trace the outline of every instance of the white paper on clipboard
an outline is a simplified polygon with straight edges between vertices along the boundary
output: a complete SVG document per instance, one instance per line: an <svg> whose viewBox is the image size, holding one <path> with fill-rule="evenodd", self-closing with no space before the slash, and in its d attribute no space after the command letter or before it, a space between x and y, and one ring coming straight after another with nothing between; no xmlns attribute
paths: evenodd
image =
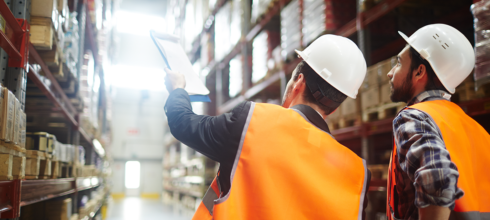
<svg viewBox="0 0 490 220"><path fill-rule="evenodd" d="M186 81L186 85L185 89L191 97L191 101L195 101L208 102L210 101L208 96L210 92L199 78L197 74L195 73L191 63L187 55L182 47L179 43L179 38L173 35L155 32L151 30L151 36L154 42L158 48L164 60L167 67L173 71L177 71L185 76Z"/></svg>

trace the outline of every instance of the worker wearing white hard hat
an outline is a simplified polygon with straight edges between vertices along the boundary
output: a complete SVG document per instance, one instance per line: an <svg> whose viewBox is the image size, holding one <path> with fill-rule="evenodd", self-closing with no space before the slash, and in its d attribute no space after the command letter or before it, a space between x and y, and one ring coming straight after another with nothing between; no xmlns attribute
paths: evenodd
<svg viewBox="0 0 490 220"><path fill-rule="evenodd" d="M391 84L391 99L395 102L406 102L408 106L398 113L393 122L393 130L394 140L388 179L387 218L395 219L490 219L490 176L486 170L490 165L490 135L457 105L450 101L451 94L455 93L455 88L470 75L475 63L475 55L472 46L463 34L453 27L443 24L432 24L421 28L409 37L399 32L408 44L397 56L397 65L387 74Z"/></svg>
<svg viewBox="0 0 490 220"><path fill-rule="evenodd" d="M217 116L194 115L185 89L185 80L182 74L167 70L166 84L170 94L165 107L169 126L173 135L181 142L220 163L219 172L211 184L195 214L193 219L364 219L364 213L367 203L366 198L370 176L365 161L333 138L324 119L335 110L348 97L355 98L366 73L366 64L362 53L352 41L343 37L332 35L325 35L320 37L303 51L297 51L302 60L295 69L286 89L282 106L262 103L246 102L241 103L230 112Z"/></svg>

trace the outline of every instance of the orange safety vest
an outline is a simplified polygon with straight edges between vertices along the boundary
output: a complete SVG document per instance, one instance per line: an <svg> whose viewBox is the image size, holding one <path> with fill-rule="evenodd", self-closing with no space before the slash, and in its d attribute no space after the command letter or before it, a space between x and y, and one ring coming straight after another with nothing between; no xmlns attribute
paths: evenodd
<svg viewBox="0 0 490 220"><path fill-rule="evenodd" d="M459 171L458 187L464 191L464 196L457 200L453 211L452 211L450 219L465 219L463 220L475 219L479 220L490 219L490 175L488 172L490 165L490 136L486 130L479 124L467 115L464 112L458 105L446 100L436 100L423 102L413 105L407 108L417 109L426 113L432 118L437 125L442 135L446 148L450 152L451 161L455 163ZM396 145L394 143L389 170L388 185L387 213L388 219L396 219L393 211L397 208L395 204L396 188L396 166L398 162L397 151Z"/></svg>
<svg viewBox="0 0 490 220"><path fill-rule="evenodd" d="M214 180L204 197L193 218L194 220L208 219L227 220L254 219L362 219L365 192L367 192L368 172L365 161L350 150L340 144L329 134L311 124L301 112L291 109L287 109L276 105L252 103L244 129L232 171L230 176L231 188L229 192L220 192L217 179Z"/></svg>

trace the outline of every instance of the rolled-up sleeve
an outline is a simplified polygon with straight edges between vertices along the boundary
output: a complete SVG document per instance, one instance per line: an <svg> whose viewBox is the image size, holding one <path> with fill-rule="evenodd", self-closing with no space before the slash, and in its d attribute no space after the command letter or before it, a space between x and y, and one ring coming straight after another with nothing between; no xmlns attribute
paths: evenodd
<svg viewBox="0 0 490 220"><path fill-rule="evenodd" d="M453 208L456 200L463 196L464 193L457 185L459 174L457 167L451 160L449 152L446 148L441 134L437 126L430 116L423 112L415 109L406 109L399 114L393 122L394 133L400 167L407 175L413 184L415 189L415 193L414 204L419 208L424 208L431 205Z"/></svg>

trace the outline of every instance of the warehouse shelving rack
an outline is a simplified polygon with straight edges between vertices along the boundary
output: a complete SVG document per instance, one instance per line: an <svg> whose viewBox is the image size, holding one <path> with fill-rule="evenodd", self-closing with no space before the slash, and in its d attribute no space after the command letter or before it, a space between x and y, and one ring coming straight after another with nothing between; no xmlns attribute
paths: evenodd
<svg viewBox="0 0 490 220"><path fill-rule="evenodd" d="M250 60L248 50L252 41L280 12L284 6L288 4L291 0L275 0L269 7L266 13L254 24L246 23L251 20L246 18L243 27L250 27L243 32L240 40L222 60L211 60L205 68L210 71L206 78L206 83L211 92L210 96L213 101L207 107L207 115L217 115L228 112L243 101L253 99L265 93L271 93L278 98L282 96L286 82L286 78L290 77L295 66L300 62L299 58L293 59L283 65L282 69L270 75L264 80L254 85L251 82L251 73L248 69ZM369 38L370 34L367 26L385 18L388 14L393 12L405 3L410 3L411 0L386 0L380 1L373 7L363 11L360 7L362 0L354 0L358 6L356 18L347 23L342 27L337 29L334 33L342 36L357 39L358 45L363 52L369 64L373 64L388 58L396 54L405 46L406 42L400 37L396 39L384 42L382 46L371 51ZM394 118L392 117L376 121L368 122L361 122L360 125L333 130L332 133L339 142L348 147L360 156L367 160L368 164L377 164L373 159L376 149L386 148L391 149L392 141L392 122ZM230 60L240 53L244 55L243 80L242 91L238 96L223 102L226 91L219 83L224 77L220 75ZM490 132L490 97L471 101L458 103L467 114L474 118ZM214 17L227 0L221 0L213 10L206 21L202 33L194 40L192 49L189 56L193 62L198 59L201 37L204 32L212 32ZM431 22L452 23L468 15L470 8L462 8ZM386 179L372 179L369 191L383 193L386 189ZM251 8L244 8L243 12L249 12ZM481 0L473 0L474 4Z"/></svg>
<svg viewBox="0 0 490 220"><path fill-rule="evenodd" d="M103 158L99 151L95 150L93 143L94 137L89 135L80 125L78 113L61 87L58 82L40 56L38 52L29 41L29 13L30 1L0 1L0 14L6 22L5 31L0 31L0 45L7 53L9 57L8 67L27 72L27 76L51 103L54 108L28 108L24 110L29 114L45 115L53 113L61 113L70 126L67 130L57 130L55 134L63 134L68 142L74 145L80 145L85 146L88 164L93 164L92 155ZM95 189L100 186L104 185L103 179L98 177L76 177L72 178L50 179L0 181L0 218L20 218L20 207L59 197L71 197L73 210L78 210L77 201L78 192ZM88 12L86 0L82 1L72 0L71 4L74 11L78 6L83 8L82 12L86 13L86 31L81 31L81 40L83 46L84 36L88 37L88 46L94 53L96 66L101 65L92 25ZM38 64L45 77L51 81L51 86L46 85L41 78L39 72L31 65ZM93 219L100 210L102 204L98 204L94 211L86 219ZM26 92L20 95L16 94L16 99L25 100ZM101 85L105 84L102 70L100 74ZM14 7L13 12L8 6ZM83 55L83 50L80 50L81 56Z"/></svg>

